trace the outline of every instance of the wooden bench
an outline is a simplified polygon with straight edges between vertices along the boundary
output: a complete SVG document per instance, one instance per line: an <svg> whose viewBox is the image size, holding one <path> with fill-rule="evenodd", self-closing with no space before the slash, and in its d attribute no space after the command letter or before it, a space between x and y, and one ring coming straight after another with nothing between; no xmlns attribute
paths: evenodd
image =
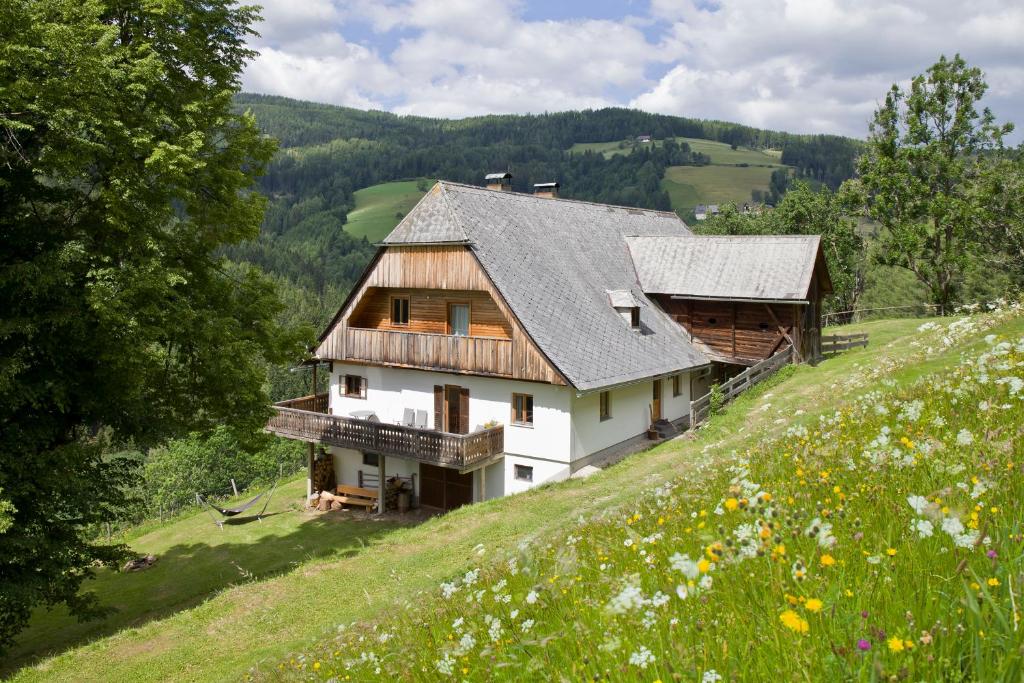
<svg viewBox="0 0 1024 683"><path fill-rule="evenodd" d="M339 484L336 488L337 497L333 498L345 505L351 505L362 506L368 509L372 509L378 507L379 495L377 490L342 484Z"/></svg>

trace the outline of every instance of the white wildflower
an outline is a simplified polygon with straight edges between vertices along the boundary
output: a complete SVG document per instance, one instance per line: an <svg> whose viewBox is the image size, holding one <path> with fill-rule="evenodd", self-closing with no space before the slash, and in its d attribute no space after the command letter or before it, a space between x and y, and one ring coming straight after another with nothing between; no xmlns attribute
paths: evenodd
<svg viewBox="0 0 1024 683"><path fill-rule="evenodd" d="M525 619L520 626L521 632L525 633L531 630L536 622L532 619Z"/></svg>
<svg viewBox="0 0 1024 683"><path fill-rule="evenodd" d="M928 502L925 497L918 495L912 495L907 497L907 502L917 515L923 514L923 511L928 507Z"/></svg>
<svg viewBox="0 0 1024 683"><path fill-rule="evenodd" d="M627 584L620 592L609 601L608 606L608 610L614 614L623 614L643 606L645 602L643 596L642 591L639 586L632 584Z"/></svg>
<svg viewBox="0 0 1024 683"><path fill-rule="evenodd" d="M944 532L954 537L964 532L964 527L960 519L954 516L943 518L941 527Z"/></svg>
<svg viewBox="0 0 1024 683"><path fill-rule="evenodd" d="M454 668L455 662L450 653L445 653L444 657L440 660L436 661L435 665L439 673L446 676L451 676Z"/></svg>
<svg viewBox="0 0 1024 683"><path fill-rule="evenodd" d="M918 534L919 538L925 538L933 536L933 525L929 520L923 519L916 519L911 528Z"/></svg>
<svg viewBox="0 0 1024 683"><path fill-rule="evenodd" d="M699 575L699 571L697 563L690 559L688 555L684 554L675 553L669 560L671 567L675 570L680 572L689 579L694 579Z"/></svg>
<svg viewBox="0 0 1024 683"><path fill-rule="evenodd" d="M536 603L538 599L538 595L536 591L530 591L527 595L525 599L526 603L531 605Z"/></svg>
<svg viewBox="0 0 1024 683"><path fill-rule="evenodd" d="M629 663L645 670L650 664L654 662L656 658L648 648L641 646L638 651L631 654L629 659Z"/></svg>
<svg viewBox="0 0 1024 683"><path fill-rule="evenodd" d="M974 436L969 430L965 429L961 429L957 435L957 444L965 446L974 443Z"/></svg>
<svg viewBox="0 0 1024 683"><path fill-rule="evenodd" d="M686 600L689 596L689 592L687 586L683 584L679 584L676 588L676 593L678 597L682 600Z"/></svg>
<svg viewBox="0 0 1024 683"><path fill-rule="evenodd" d="M704 672L701 679L701 683L717 683L722 680L722 676L718 674L716 670L712 669Z"/></svg>

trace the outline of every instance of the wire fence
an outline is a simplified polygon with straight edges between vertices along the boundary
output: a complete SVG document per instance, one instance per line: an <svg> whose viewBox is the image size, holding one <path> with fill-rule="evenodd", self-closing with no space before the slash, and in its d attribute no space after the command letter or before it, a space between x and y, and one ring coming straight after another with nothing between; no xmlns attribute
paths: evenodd
<svg viewBox="0 0 1024 683"><path fill-rule="evenodd" d="M829 312L821 316L821 328L837 325L842 325L883 318L896 317L924 317L935 316L940 317L957 314L967 310L976 310L985 306L993 306L995 302L986 301L971 303L951 303L946 305L926 303L918 303L907 305L850 309L852 310Z"/></svg>

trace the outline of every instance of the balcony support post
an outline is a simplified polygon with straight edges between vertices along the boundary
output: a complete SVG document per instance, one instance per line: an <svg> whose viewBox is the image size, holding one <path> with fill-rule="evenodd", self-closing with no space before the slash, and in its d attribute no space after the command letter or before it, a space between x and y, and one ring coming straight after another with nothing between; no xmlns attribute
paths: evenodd
<svg viewBox="0 0 1024 683"><path fill-rule="evenodd" d="M385 470L386 456L382 454L379 455L378 490L378 514L384 514L386 506L385 493L385 486L386 474Z"/></svg>

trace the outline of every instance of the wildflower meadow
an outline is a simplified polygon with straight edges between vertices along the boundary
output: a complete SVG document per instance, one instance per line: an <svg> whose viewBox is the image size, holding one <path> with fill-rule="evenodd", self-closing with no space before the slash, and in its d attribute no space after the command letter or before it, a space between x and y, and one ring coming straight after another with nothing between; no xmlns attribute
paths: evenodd
<svg viewBox="0 0 1024 683"><path fill-rule="evenodd" d="M565 535L522 546L517 553L466 571L374 623L345 624L318 648L280 664L279 677L321 680L617 680L713 682L735 680L1022 680L1021 611L1024 475L1024 339L985 335L985 328L1020 312L1018 305L921 325L913 357L854 372L832 397L822 397L823 414L794 417L782 436L752 444L744 452L720 453L710 444L688 478L661 482L626 509L616 509L582 520ZM901 384L889 378L899 364L927 358L983 336L955 365Z"/></svg>

